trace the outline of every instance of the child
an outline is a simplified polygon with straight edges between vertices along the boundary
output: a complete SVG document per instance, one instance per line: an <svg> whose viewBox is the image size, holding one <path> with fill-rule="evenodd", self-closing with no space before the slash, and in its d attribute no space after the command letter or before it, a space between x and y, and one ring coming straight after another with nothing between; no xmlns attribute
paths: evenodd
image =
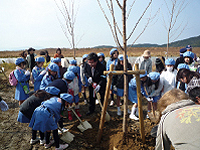
<svg viewBox="0 0 200 150"><path fill-rule="evenodd" d="M32 75L34 80L34 91L35 91L39 90L41 82L41 81L43 77L46 73L46 71L43 67L44 61L45 61L44 57L38 57L35 59L36 65L33 69L32 71Z"/></svg>
<svg viewBox="0 0 200 150"><path fill-rule="evenodd" d="M104 53L97 53L98 59L106 68L106 64L105 57Z"/></svg>
<svg viewBox="0 0 200 150"><path fill-rule="evenodd" d="M68 71L70 71L74 72L75 76L75 77L72 82L68 84L68 91L70 92L67 92L73 96L73 101L75 104L75 110L78 116L81 117L81 114L79 112L79 94L81 91L81 87L82 85L80 79L78 75L78 70L77 66L69 66L68 69ZM68 118L71 122L72 118L72 113L70 108L68 108ZM72 106L72 102L70 105Z"/></svg>
<svg viewBox="0 0 200 150"><path fill-rule="evenodd" d="M57 75L58 65L54 63L50 63L48 67L48 71L47 72L42 79L40 87L40 90L44 90L47 85L57 78L56 75Z"/></svg>
<svg viewBox="0 0 200 150"><path fill-rule="evenodd" d="M53 59L50 61L58 65L58 67L59 67L57 72L58 78L62 78L64 73L68 70L67 69L62 67L61 64L61 58L58 57Z"/></svg>
<svg viewBox="0 0 200 150"><path fill-rule="evenodd" d="M129 90L128 97L129 99L133 104L131 111L131 115L130 113L129 118L134 120L138 120L140 119L136 116L138 109L137 93L137 89L136 80L134 77L129 83ZM150 79L147 75L147 71L145 71L145 74L140 74L141 88L141 92L147 99L147 94L145 90L148 86L149 86L150 82L149 83Z"/></svg>
<svg viewBox="0 0 200 150"><path fill-rule="evenodd" d="M120 98L124 96L124 76L123 74L121 75L117 75L113 76L113 89L116 93L117 91L117 103L116 101L117 107L117 115L120 116L122 115L122 113L120 109ZM116 66L116 70L115 68L116 72L118 70L123 70L123 55L119 55L118 60L118 64ZM132 70L132 66L131 65L128 61L128 58L127 61L127 70ZM133 77L132 75L128 75L128 84L129 82L132 78Z"/></svg>
<svg viewBox="0 0 200 150"><path fill-rule="evenodd" d="M176 79L177 71L174 67L175 63L174 59L170 58L168 58L165 62L166 68L161 74L160 79L163 80L163 85L164 85L161 95L164 95L167 91L171 90L176 87Z"/></svg>
<svg viewBox="0 0 200 150"><path fill-rule="evenodd" d="M44 133L45 131L46 133L46 144L44 144L44 147L47 148L51 147L55 140L56 148L56 150L62 150L67 148L68 146L68 144L59 144L58 128L57 123L60 118L60 112L64 109L65 105L68 105L68 103L71 103L73 98L70 94L64 93L60 95L60 98L56 97L53 97L46 101L41 104L40 106L36 108L31 119L29 126L30 127L34 130L38 130ZM50 142L50 136L51 130L53 130L53 134L54 140L51 140ZM58 91L57 92L58 94Z"/></svg>
<svg viewBox="0 0 200 150"><path fill-rule="evenodd" d="M83 90L82 92L84 99L85 104L87 104L86 91L87 86L88 88L88 84L87 77L85 75L84 68L85 70L85 66L87 62L87 58L88 54L84 54L82 58L82 62L80 66L80 76L82 84Z"/></svg>
<svg viewBox="0 0 200 150"><path fill-rule="evenodd" d="M26 66L24 59L22 58L17 58L17 60L15 62L16 66L17 64L15 71L14 69L14 74L18 82L16 87L15 94L15 99L19 101L19 105L21 105L25 100L26 99L28 98L29 86L28 81L30 78L30 73L27 69L27 71L24 70L25 64Z"/></svg>
<svg viewBox="0 0 200 150"><path fill-rule="evenodd" d="M48 99L49 99L54 96L58 94L55 92L59 90L54 88L56 87L48 87L44 89L46 90L39 90L28 98L26 100L21 106L20 104L20 108L17 121L23 123L30 123L31 118L34 111L37 107L41 105L42 102ZM39 141L39 138L36 138L37 130L32 130L32 139L30 140L30 144L34 144ZM44 135L45 134L40 131L39 130L40 136L40 145L44 145L45 144Z"/></svg>
<svg viewBox="0 0 200 150"><path fill-rule="evenodd" d="M107 61L106 66L106 70L109 71L110 67L111 64L115 64L113 65L116 66L118 62L118 58L119 52L116 48L112 48L110 51L110 59ZM114 94L113 89L113 88L111 85L110 93L111 99L110 106L113 106L114 104L114 97L113 92ZM115 69L115 67L113 68Z"/></svg>
<svg viewBox="0 0 200 150"><path fill-rule="evenodd" d="M154 109L155 110L157 110L157 102L160 98L161 96L161 92L163 88L163 82L164 81L160 80L160 73L156 72L150 72L149 74L149 78L150 78L152 83L151 85L147 87L148 96L147 101L148 99L148 112L152 111L151 110L151 106L150 104L152 101ZM149 118L148 116L147 114L147 118Z"/></svg>
<svg viewBox="0 0 200 150"><path fill-rule="evenodd" d="M192 51L188 51L183 54L184 60L184 61L189 67L191 71L196 71L197 69L196 65L195 67L195 62L193 62L194 57L194 53L190 52Z"/></svg>

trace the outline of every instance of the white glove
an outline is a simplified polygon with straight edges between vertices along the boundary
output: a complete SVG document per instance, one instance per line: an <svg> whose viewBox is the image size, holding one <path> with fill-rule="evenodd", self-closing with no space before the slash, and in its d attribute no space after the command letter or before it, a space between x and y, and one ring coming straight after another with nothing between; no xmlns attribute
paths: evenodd
<svg viewBox="0 0 200 150"><path fill-rule="evenodd" d="M92 82L92 77L90 77L88 78L88 82L90 85L93 81Z"/></svg>
<svg viewBox="0 0 200 150"><path fill-rule="evenodd" d="M99 91L101 86L99 85L98 84L94 90L96 93Z"/></svg>
<svg viewBox="0 0 200 150"><path fill-rule="evenodd" d="M5 101L3 100L1 100L0 105L1 110L3 111L7 111L9 108Z"/></svg>
<svg viewBox="0 0 200 150"><path fill-rule="evenodd" d="M113 87L114 92L115 91L117 91L117 88L115 84Z"/></svg>
<svg viewBox="0 0 200 150"><path fill-rule="evenodd" d="M148 102L154 101L153 100L153 98L147 98Z"/></svg>
<svg viewBox="0 0 200 150"><path fill-rule="evenodd" d="M46 74L46 70L44 70L39 74L42 75Z"/></svg>
<svg viewBox="0 0 200 150"><path fill-rule="evenodd" d="M28 69L25 73L26 76L29 76L30 75L30 71Z"/></svg>

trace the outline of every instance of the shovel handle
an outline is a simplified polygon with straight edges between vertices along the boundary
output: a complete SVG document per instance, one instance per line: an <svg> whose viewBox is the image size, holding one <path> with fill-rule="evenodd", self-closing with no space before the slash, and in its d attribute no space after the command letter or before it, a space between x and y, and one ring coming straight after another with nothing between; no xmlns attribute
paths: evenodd
<svg viewBox="0 0 200 150"><path fill-rule="evenodd" d="M80 122L82 125L83 123L81 119L80 119L76 113L73 108L71 108L72 112L73 112Z"/></svg>
<svg viewBox="0 0 200 150"><path fill-rule="evenodd" d="M155 116L155 111L153 106L153 102L151 100L150 105L151 103L151 107L153 114L154 118Z"/></svg>

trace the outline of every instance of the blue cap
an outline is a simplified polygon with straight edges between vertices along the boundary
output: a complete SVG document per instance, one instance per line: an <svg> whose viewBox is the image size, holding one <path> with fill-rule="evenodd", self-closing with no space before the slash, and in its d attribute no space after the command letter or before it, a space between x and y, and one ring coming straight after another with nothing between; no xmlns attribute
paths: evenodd
<svg viewBox="0 0 200 150"><path fill-rule="evenodd" d="M123 61L123 55L121 53L118 57L119 60L122 61ZM126 55L127 60L128 58L128 56Z"/></svg>
<svg viewBox="0 0 200 150"><path fill-rule="evenodd" d="M54 86L47 86L45 89L46 92L53 95L59 95L60 91L59 89Z"/></svg>
<svg viewBox="0 0 200 150"><path fill-rule="evenodd" d="M35 62L45 62L45 58L43 57L37 57L35 60Z"/></svg>
<svg viewBox="0 0 200 150"><path fill-rule="evenodd" d="M23 62L25 62L25 60L24 59L20 57L21 58L17 58L15 62L16 65L18 65Z"/></svg>
<svg viewBox="0 0 200 150"><path fill-rule="evenodd" d="M73 101L73 96L67 93L62 93L61 95L60 93L60 98L68 102L68 103L72 103Z"/></svg>
<svg viewBox="0 0 200 150"><path fill-rule="evenodd" d="M184 53L183 56L184 57L192 57L190 58L194 59L194 53L190 51L188 51Z"/></svg>
<svg viewBox="0 0 200 150"><path fill-rule="evenodd" d="M191 45L187 45L186 48L187 50L192 49L192 46Z"/></svg>
<svg viewBox="0 0 200 150"><path fill-rule="evenodd" d="M147 75L147 71L145 71L145 74L140 74L140 78L146 77Z"/></svg>
<svg viewBox="0 0 200 150"><path fill-rule="evenodd" d="M74 73L78 73L78 67L76 66L69 66L67 70L68 71L72 71Z"/></svg>
<svg viewBox="0 0 200 150"><path fill-rule="evenodd" d="M180 51L180 53L183 53L187 51L187 49L185 48L181 48Z"/></svg>
<svg viewBox="0 0 200 150"><path fill-rule="evenodd" d="M171 58L169 58L165 60L165 65L175 65L175 60Z"/></svg>
<svg viewBox="0 0 200 150"><path fill-rule="evenodd" d="M74 58L72 61L71 59L69 63L73 65L76 65L77 63L77 62Z"/></svg>
<svg viewBox="0 0 200 150"><path fill-rule="evenodd" d="M96 54L98 55L96 56L101 57L105 57L104 53L100 53L102 52Z"/></svg>
<svg viewBox="0 0 200 150"><path fill-rule="evenodd" d="M57 64L53 63L51 63L48 65L48 69L52 71L57 72L59 68Z"/></svg>
<svg viewBox="0 0 200 150"><path fill-rule="evenodd" d="M88 57L88 54L84 54L82 57L82 59L84 59Z"/></svg>
<svg viewBox="0 0 200 150"><path fill-rule="evenodd" d="M118 51L117 48L112 48L110 51L110 55L111 55L116 51Z"/></svg>
<svg viewBox="0 0 200 150"><path fill-rule="evenodd" d="M151 72L150 71L149 76L151 79L152 80L158 80L160 77L160 73L156 72Z"/></svg>
<svg viewBox="0 0 200 150"><path fill-rule="evenodd" d="M68 71L64 73L63 77L68 80L73 80L75 78L75 74L71 71Z"/></svg>
<svg viewBox="0 0 200 150"><path fill-rule="evenodd" d="M50 61L56 63L61 62L61 58L57 57L55 58L54 58Z"/></svg>
<svg viewBox="0 0 200 150"><path fill-rule="evenodd" d="M177 69L183 69L184 68L189 70L189 66L188 65L184 63L180 63L177 67Z"/></svg>

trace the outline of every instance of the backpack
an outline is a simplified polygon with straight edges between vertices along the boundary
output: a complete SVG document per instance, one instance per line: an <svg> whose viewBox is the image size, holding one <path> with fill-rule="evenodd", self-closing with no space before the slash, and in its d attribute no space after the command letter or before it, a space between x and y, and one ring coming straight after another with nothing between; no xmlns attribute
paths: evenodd
<svg viewBox="0 0 200 150"><path fill-rule="evenodd" d="M11 86L16 86L18 82L14 74L14 69L9 75L9 82Z"/></svg>

